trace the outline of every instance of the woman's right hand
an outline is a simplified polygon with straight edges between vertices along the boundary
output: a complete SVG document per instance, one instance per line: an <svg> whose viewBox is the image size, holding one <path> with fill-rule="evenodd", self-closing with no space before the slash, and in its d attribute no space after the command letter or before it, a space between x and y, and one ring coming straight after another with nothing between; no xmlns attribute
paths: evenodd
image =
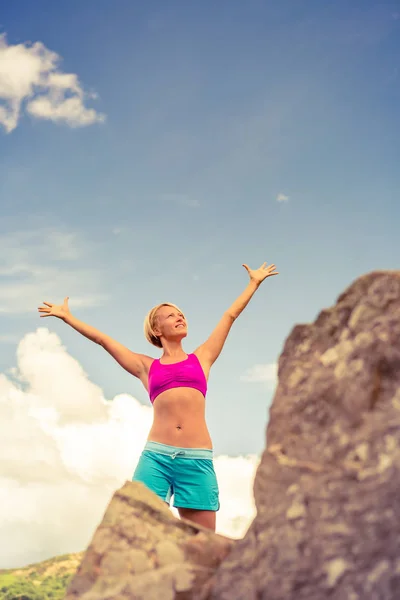
<svg viewBox="0 0 400 600"><path fill-rule="evenodd" d="M69 309L68 304L69 297L66 297L62 305L57 305L47 302L43 302L43 306L39 306L38 310L40 314L40 317L46 317L53 316L64 320L67 315L71 313Z"/></svg>

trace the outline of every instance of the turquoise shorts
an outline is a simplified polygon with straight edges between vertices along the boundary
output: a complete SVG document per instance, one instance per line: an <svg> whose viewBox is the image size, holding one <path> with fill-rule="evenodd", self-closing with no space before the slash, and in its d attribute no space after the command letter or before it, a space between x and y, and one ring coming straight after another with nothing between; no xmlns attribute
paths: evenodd
<svg viewBox="0 0 400 600"><path fill-rule="evenodd" d="M156 442L147 442L141 455L131 481L140 481L165 502L169 503L173 494L174 498L173 507L201 510L218 511L220 507L218 485L213 464L213 449L181 448L167 445Z"/></svg>

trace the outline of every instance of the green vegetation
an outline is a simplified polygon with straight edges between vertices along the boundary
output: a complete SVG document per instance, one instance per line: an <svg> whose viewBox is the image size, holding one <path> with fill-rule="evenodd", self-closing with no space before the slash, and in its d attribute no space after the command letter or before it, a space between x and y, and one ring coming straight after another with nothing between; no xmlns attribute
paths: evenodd
<svg viewBox="0 0 400 600"><path fill-rule="evenodd" d="M37 564L28 566L20 569L11 569L0 571L0 600L60 600L64 597L66 588L82 559L83 553L79 553L55 557Z"/></svg>

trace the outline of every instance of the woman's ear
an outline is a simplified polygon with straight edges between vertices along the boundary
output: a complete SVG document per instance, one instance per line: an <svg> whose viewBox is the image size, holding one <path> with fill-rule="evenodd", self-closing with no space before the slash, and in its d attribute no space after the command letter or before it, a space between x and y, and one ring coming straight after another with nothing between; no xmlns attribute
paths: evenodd
<svg viewBox="0 0 400 600"><path fill-rule="evenodd" d="M161 332L159 328L155 325L153 327L153 331L156 336L159 337L161 336Z"/></svg>

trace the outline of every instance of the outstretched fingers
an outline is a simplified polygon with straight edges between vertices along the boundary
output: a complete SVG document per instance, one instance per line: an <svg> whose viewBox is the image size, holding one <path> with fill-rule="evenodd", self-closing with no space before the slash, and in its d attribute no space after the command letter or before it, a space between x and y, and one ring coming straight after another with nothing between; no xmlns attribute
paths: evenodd
<svg viewBox="0 0 400 600"><path fill-rule="evenodd" d="M268 270L268 275L270 276L279 274L280 273L276 271L276 269L275 265L272 265L268 267L267 272Z"/></svg>
<svg viewBox="0 0 400 600"><path fill-rule="evenodd" d="M38 312L43 314L40 314L40 317L43 317L50 316L53 305L52 303L46 302L44 301L42 306L38 307Z"/></svg>

